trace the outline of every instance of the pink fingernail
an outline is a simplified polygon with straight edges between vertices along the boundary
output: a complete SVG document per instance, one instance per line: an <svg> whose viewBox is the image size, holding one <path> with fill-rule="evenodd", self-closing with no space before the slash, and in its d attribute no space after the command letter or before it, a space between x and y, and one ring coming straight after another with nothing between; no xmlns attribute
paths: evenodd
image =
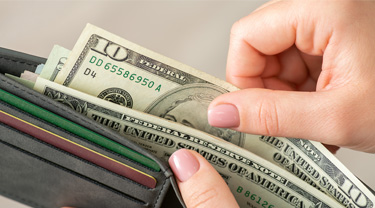
<svg viewBox="0 0 375 208"><path fill-rule="evenodd" d="M183 182L187 180L191 177L198 171L200 166L198 160L189 152L190 151L185 149L181 149L172 154L172 155L169 159L169 163L171 168L175 175L178 179L179 180Z"/></svg>
<svg viewBox="0 0 375 208"><path fill-rule="evenodd" d="M225 128L238 127L240 124L239 112L235 106L230 104L221 104L209 109L208 114L208 121L211 126L219 127L221 128Z"/></svg>

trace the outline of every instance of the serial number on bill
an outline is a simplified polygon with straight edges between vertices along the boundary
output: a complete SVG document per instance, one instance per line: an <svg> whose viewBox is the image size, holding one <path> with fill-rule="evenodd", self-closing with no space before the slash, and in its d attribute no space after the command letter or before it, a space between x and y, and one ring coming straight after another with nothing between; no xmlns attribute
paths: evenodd
<svg viewBox="0 0 375 208"><path fill-rule="evenodd" d="M89 61L93 66L94 64L96 68L100 67L105 70L123 78L138 84L144 87L146 87L150 89L154 89L154 91L160 92L162 86L161 84L157 85L154 81L131 72L131 71L125 69L111 63L105 63L102 59L95 57L97 56L92 56ZM96 74L95 70L88 68L86 68L83 73L87 76L91 76L92 78L96 78Z"/></svg>

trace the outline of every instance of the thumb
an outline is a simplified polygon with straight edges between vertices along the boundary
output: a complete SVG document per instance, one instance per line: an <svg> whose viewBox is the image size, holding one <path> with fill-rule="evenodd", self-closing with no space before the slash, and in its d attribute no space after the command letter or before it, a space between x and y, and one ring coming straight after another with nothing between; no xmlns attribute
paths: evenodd
<svg viewBox="0 0 375 208"><path fill-rule="evenodd" d="M215 169L198 153L187 149L181 149L172 154L169 160L170 165L177 178L177 182L185 203L188 208L207 207L207 208L214 207L220 208L221 207L239 207L232 193L227 185Z"/></svg>
<svg viewBox="0 0 375 208"><path fill-rule="evenodd" d="M229 128L246 133L261 135L291 137L309 139L322 142L328 144L338 144L329 134L334 135L337 122L332 120L337 118L338 111L337 106L333 108L332 96L338 95L328 91L310 92L279 91L275 90L250 88L221 95L214 100L210 105L208 111L208 121L212 126L224 128Z"/></svg>

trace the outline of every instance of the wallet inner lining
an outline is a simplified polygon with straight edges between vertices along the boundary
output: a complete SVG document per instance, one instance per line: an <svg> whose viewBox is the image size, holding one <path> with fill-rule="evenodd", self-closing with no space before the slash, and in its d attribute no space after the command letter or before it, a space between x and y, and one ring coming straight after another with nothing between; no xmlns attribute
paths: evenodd
<svg viewBox="0 0 375 208"><path fill-rule="evenodd" d="M92 181L99 184L107 184L107 180L115 180L115 183L119 183L118 187L111 185L106 185L116 191L124 194L139 201L143 201L146 195L140 198L131 191L146 193L150 193L155 189L150 189L126 177L119 175L104 168L81 158L47 143L10 126L0 122L0 131L9 130L8 135L14 135L7 138L0 138L0 142L6 143L17 148L23 152L36 156L35 158L39 158L44 159L41 161L48 161L52 164L55 164L59 167L61 167L79 175L83 175ZM87 175L87 171L92 173ZM73 165L71 168L70 164Z"/></svg>
<svg viewBox="0 0 375 208"><path fill-rule="evenodd" d="M68 131L93 142L115 152L135 161L140 163L154 170L159 171L160 169L159 165L149 158L124 146L91 131L72 122L58 116L42 108L41 108L5 91L0 89L0 99L9 104L27 112L33 115L50 123L56 124L60 127Z"/></svg>
<svg viewBox="0 0 375 208"><path fill-rule="evenodd" d="M13 115L20 118L23 120L36 126L44 128L46 130L63 137L77 144L91 149L105 156L113 159L125 164L130 164L135 167L139 170L155 177L153 174L154 172L153 170L126 157L117 153L107 149L97 144L85 139L78 136L55 125L45 121L39 118L21 110L21 109L15 107L5 102L0 99L0 110ZM38 141L49 146L54 147L44 142L39 140ZM148 189L148 187L140 186ZM53 147L57 149L59 148ZM120 175L117 176L121 177Z"/></svg>
<svg viewBox="0 0 375 208"><path fill-rule="evenodd" d="M44 180L43 175L47 176L51 173L59 172L60 178L70 178L69 182L73 178L83 178L84 180L77 180L78 184L84 183L86 181L87 187L91 188L87 193L92 193L102 188L104 194L107 189L113 192L118 192L113 196L118 196L117 200L111 200L112 202L117 201L115 204L120 204L120 208L123 204L128 204L129 202L124 203L121 201L121 197L135 201L142 206L146 206L148 207L151 205L155 206L155 202L149 204L149 198L154 200L152 197L156 194L158 194L156 201L159 207L165 188L169 181L161 177L161 176L165 177L165 174L168 178L172 175L168 171L164 173L165 169L163 162L161 165L161 169L163 169L163 173L158 174L157 179L162 178L164 182L159 184L155 190L138 190L139 183L135 189L132 185L135 185L136 183L126 178L122 177L100 167L90 163L82 159L32 137L8 126L5 126L0 123L2 127L3 136L8 137L8 135L12 135L10 140L4 142L10 145L5 145L0 137L0 147L3 153L10 153L9 156L3 157L1 161L4 161L5 169L0 171L1 174L14 173L15 176L10 178L16 177L15 183L11 182L11 183L6 182L4 185L8 184L25 185L35 184L35 185L27 187L38 192L38 190L33 188L33 187L37 188L35 181L30 181L30 178L27 179L23 177L30 173L29 172L30 168L34 171L38 172L42 175L41 179ZM34 71L36 66L40 63L44 63L46 60L42 58L36 57L26 54L21 54L25 56L20 56L20 52L16 52L8 53L9 50L0 48L0 78L1 80L0 87L21 97L29 102L36 103L40 106L42 106L50 111L77 123L80 125L84 126L94 132L101 134L101 132L105 132L106 137L111 138L121 144L126 143L118 137L114 136L109 132L107 130L97 126L92 122L77 118L72 110L66 117L62 112L63 108L56 106L40 97L39 94L34 93L12 81L12 80L5 78L3 74L8 73L16 76L25 70ZM82 138L78 137L70 132L60 128L60 127L42 120L37 117L21 111L17 110L27 115L29 119L33 119L39 123L38 126L43 126L52 131L57 130L64 135L72 136L73 141L90 146L102 153L108 154L122 161L122 159L128 161L129 159L103 147ZM22 197L22 191L20 195L18 190L5 189L7 190L5 192L0 190L1 194L9 196L9 197L33 206L31 202L37 202L42 199L43 202L38 205L50 203L46 197L46 195L34 195L34 197L39 198L39 196L43 197L39 199L29 198L27 193ZM132 190L129 192L127 191L123 192L121 187L123 187L121 180L115 180L114 184L119 184L118 186L107 182L111 180L111 176L115 176L119 179L127 179L123 182L126 183L131 182L127 189ZM108 199L100 197L106 195L96 195L98 196L90 199L98 199L96 205L100 206L102 204L112 204L106 200ZM54 192L59 193L60 190L67 190L63 187L56 189L53 184L53 188L45 187L39 190L49 190L44 193ZM57 199L62 199L61 196L67 196L68 198L64 198L69 201L69 197L77 198L76 197L75 193L69 194L65 191L58 195ZM68 164L75 159L75 164L79 164L83 168L71 169ZM79 194L83 200L88 199L96 194L87 194ZM24 173L20 172L22 168L18 170L19 164L24 163L26 168L23 168ZM28 145L18 145L28 139L36 144L34 144L27 142ZM147 172L151 169L137 163L136 163L141 169L145 169ZM18 109L10 105L3 103L4 106L11 107L15 110ZM34 148L39 149L38 142L41 146L42 150L35 151ZM95 168L102 171L94 171L88 167L90 167ZM19 158L18 162L13 163L15 157ZM142 199L137 201L138 195L142 195ZM129 196L121 193L135 193ZM18 138L23 138L17 142L13 143L13 140L18 140ZM4 59L4 53L6 57L10 57L13 59ZM94 128L85 124L91 124L97 128ZM7 169L12 166L15 168L11 170ZM44 168L50 170L45 173ZM43 151L50 152L46 154L42 153ZM88 174L89 172L95 173L94 175ZM34 65L29 64L29 59ZM9 181L9 176L4 179ZM116 198L109 195L110 199ZM132 146L132 142L129 147L138 148ZM64 155L70 156L67 159ZM98 178L98 174L103 175ZM16 182L20 178L20 183ZM30 143L33 147L29 148ZM58 109L56 112L54 106ZM21 151L23 154L17 154ZM12 148L8 147L13 144ZM149 158L153 158L150 154ZM107 177L100 178L105 175ZM60 179L56 182L60 183ZM94 188L98 185L98 189ZM146 205L143 201L147 201ZM158 164L160 163L156 158ZM106 178L109 180L102 180ZM40 180L36 183L42 182ZM33 191L30 193L37 193ZM145 193L147 196L143 197ZM139 149L138 152L142 152ZM64 161L70 161L68 162L62 162ZM81 170L85 170L82 173ZM31 171L30 174L34 174ZM7 174L2 176L8 176ZM48 204L47 207L51 207ZM95 130L100 129L101 131ZM21 196L20 198L16 196ZM161 186L161 193L160 189Z"/></svg>
<svg viewBox="0 0 375 208"><path fill-rule="evenodd" d="M92 183L97 185L110 191L121 196L140 204L145 205L147 203L143 201L133 197L127 194L112 188L104 184L85 176L81 174L66 168L44 158L38 156L32 153L20 148L5 141L0 140L0 144L1 143L24 154L26 154L43 162L60 169L64 171L74 175Z"/></svg>
<svg viewBox="0 0 375 208"><path fill-rule="evenodd" d="M157 193L161 184L154 188L148 187L137 182L91 162L52 145L12 127L1 121L0 117L0 130L5 136L0 139L25 151L38 156L58 165L78 173L100 183L102 183L120 192L129 194L131 196L147 202L155 193ZM152 174L149 169L125 158L88 141L47 122L25 112L0 100L0 110L16 116L30 123L54 133L78 144L89 148L101 154L127 164L130 162L137 169L148 174Z"/></svg>
<svg viewBox="0 0 375 208"><path fill-rule="evenodd" d="M119 162L85 147L71 141L46 130L25 121L12 115L0 110L0 121L16 129L43 141L54 146L86 160L98 165L115 173L121 175L137 182L150 188L155 188L156 184L156 179L151 176L123 163Z"/></svg>

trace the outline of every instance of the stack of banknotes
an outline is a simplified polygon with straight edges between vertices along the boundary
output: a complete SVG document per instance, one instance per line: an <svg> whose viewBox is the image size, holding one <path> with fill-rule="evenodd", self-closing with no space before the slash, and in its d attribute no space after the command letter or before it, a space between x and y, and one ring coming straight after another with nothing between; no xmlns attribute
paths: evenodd
<svg viewBox="0 0 375 208"><path fill-rule="evenodd" d="M265 208L288 207L327 207L370 208L374 206L375 195L320 143L301 139L252 135L226 129L211 127L207 121L207 109L210 102L222 93L239 90L234 86L205 73L149 50L92 25L88 24L79 38L72 51L56 45L51 52L45 65L39 65L35 73L25 71L20 77L8 76L49 97L68 106L115 131L146 149L157 156L166 160L175 151L182 148L190 149L199 153L209 161L221 175L228 185L241 207L261 207Z"/></svg>

